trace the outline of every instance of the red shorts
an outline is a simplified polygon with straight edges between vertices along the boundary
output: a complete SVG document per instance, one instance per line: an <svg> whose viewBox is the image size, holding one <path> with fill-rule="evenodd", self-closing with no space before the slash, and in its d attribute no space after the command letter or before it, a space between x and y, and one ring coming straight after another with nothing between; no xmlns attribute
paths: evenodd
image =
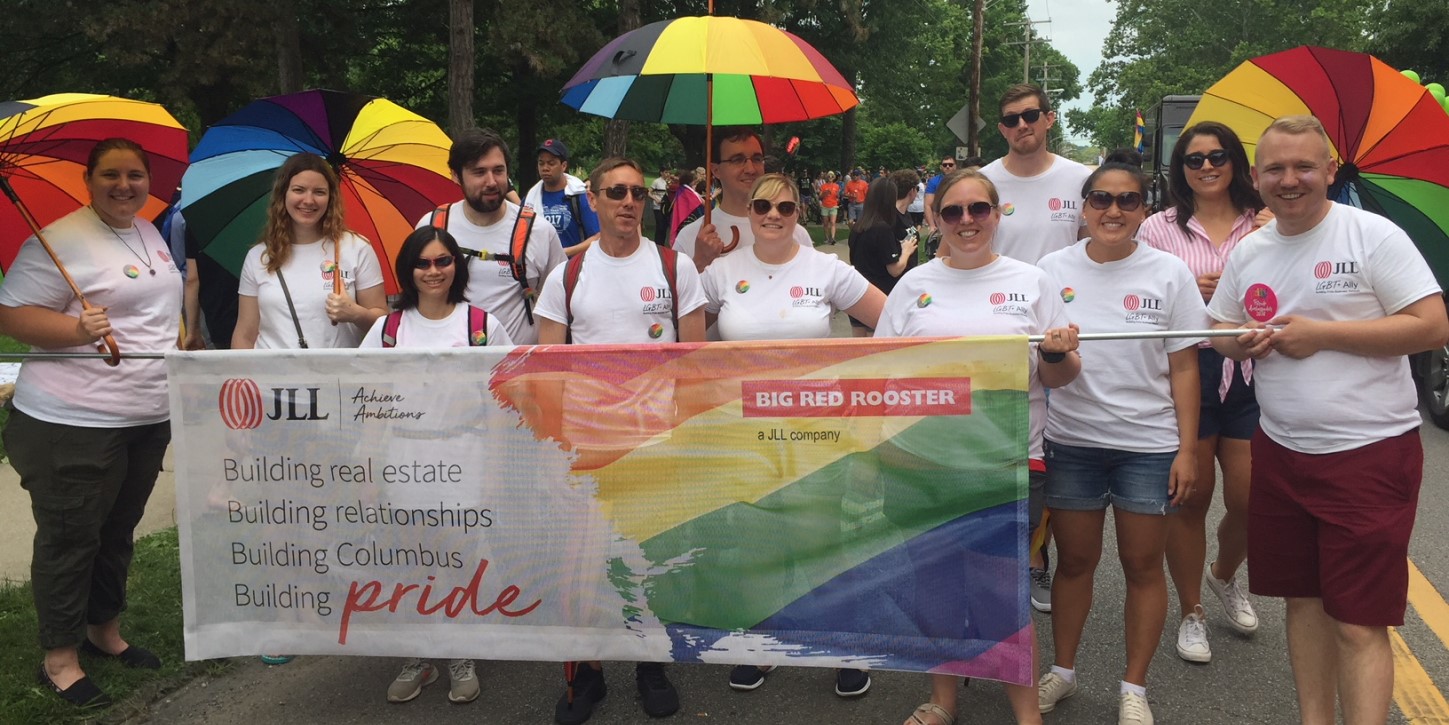
<svg viewBox="0 0 1449 725"><path fill-rule="evenodd" d="M1252 477L1248 530L1249 589L1254 594L1277 597L1322 598L1325 612L1339 622L1367 626L1401 626L1404 620L1408 583L1407 556L1422 476L1423 452L1418 429L1350 451L1316 455L1296 452L1281 446L1259 430L1252 440Z"/></svg>

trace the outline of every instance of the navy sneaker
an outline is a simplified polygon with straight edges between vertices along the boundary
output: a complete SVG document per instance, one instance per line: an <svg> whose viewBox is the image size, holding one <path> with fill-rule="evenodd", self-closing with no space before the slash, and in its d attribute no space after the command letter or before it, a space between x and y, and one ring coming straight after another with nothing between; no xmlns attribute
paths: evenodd
<svg viewBox="0 0 1449 725"><path fill-rule="evenodd" d="M851 669L837 669L835 691L838 696L845 698L851 698L863 695L867 692L871 684L871 679L867 671Z"/></svg>
<svg viewBox="0 0 1449 725"><path fill-rule="evenodd" d="M766 674L776 668L773 666L737 665L731 671L729 682L731 688L738 691L751 691L761 686L765 682Z"/></svg>
<svg viewBox="0 0 1449 725"><path fill-rule="evenodd" d="M659 663L636 663L636 680L642 708L649 716L658 718L667 717L677 712L679 708L679 702L677 690L667 677L663 665Z"/></svg>
<svg viewBox="0 0 1449 725"><path fill-rule="evenodd" d="M607 689L604 677L601 670L596 670L587 663L579 662L571 685L560 698L556 706L555 721L560 725L580 725L590 718L595 705L606 697Z"/></svg>

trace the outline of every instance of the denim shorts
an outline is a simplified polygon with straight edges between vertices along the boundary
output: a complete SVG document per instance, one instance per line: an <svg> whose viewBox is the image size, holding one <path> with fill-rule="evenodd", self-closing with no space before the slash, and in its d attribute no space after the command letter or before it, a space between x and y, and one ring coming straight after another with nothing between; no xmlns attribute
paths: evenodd
<svg viewBox="0 0 1449 725"><path fill-rule="evenodd" d="M1199 440L1215 436L1240 440L1251 440L1258 428L1259 410L1253 385L1245 380L1241 363L1234 363L1231 382L1225 398L1220 394L1224 357L1212 348L1199 348L1199 364L1201 387L1201 399L1199 429Z"/></svg>
<svg viewBox="0 0 1449 725"><path fill-rule="evenodd" d="M1101 448L1068 446L1047 440L1044 445L1047 466L1046 505L1052 509L1083 511L1105 510L1109 504L1119 510L1146 515L1165 515L1176 510L1169 502L1168 486L1171 466L1178 452L1143 453Z"/></svg>

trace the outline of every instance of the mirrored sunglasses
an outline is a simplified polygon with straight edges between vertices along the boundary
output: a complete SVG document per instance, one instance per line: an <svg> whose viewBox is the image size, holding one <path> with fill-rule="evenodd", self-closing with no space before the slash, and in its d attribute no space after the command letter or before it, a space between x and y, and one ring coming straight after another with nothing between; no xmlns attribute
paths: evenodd
<svg viewBox="0 0 1449 725"><path fill-rule="evenodd" d="M414 269L421 271L426 271L434 267L441 270L452 267L456 260L454 256L450 255L430 259L424 258L417 259L414 263Z"/></svg>
<svg viewBox="0 0 1449 725"><path fill-rule="evenodd" d="M751 207L754 213L763 216L768 214L772 208L777 209L781 216L791 216L795 214L797 210L797 206L796 202L790 201L782 201L777 204L772 204L770 200L766 199L754 199L751 203Z"/></svg>
<svg viewBox="0 0 1449 725"><path fill-rule="evenodd" d="M635 201L641 201L648 195L648 189L642 186L633 186L617 185L603 189L604 194L610 199L618 201L624 200L628 196L632 196Z"/></svg>

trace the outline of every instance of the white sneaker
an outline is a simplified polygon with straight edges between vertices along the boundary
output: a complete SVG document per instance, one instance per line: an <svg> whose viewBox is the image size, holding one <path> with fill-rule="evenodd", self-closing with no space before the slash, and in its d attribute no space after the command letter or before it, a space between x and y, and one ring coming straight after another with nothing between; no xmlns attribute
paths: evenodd
<svg viewBox="0 0 1449 725"><path fill-rule="evenodd" d="M1211 561L1204 569L1204 582L1220 600L1228 617L1229 622L1234 629L1243 634L1253 634L1258 628L1258 618L1249 600L1236 583L1236 576L1226 581L1218 580L1212 573Z"/></svg>
<svg viewBox="0 0 1449 725"><path fill-rule="evenodd" d="M1207 663L1211 661L1211 652L1209 644L1205 619L1205 611L1200 604L1195 606L1194 611L1182 619L1179 626L1177 640L1177 651L1180 657L1186 661L1200 663Z"/></svg>
<svg viewBox="0 0 1449 725"><path fill-rule="evenodd" d="M451 683L448 699L452 702L460 704L471 702L479 696L481 688L475 673L474 661L470 659L452 659L449 664Z"/></svg>
<svg viewBox="0 0 1449 725"><path fill-rule="evenodd" d="M1078 688L1074 681L1070 682L1054 672L1049 672L1040 678L1038 685L1039 709L1041 713L1048 713L1053 711L1059 702L1075 694Z"/></svg>
<svg viewBox="0 0 1449 725"><path fill-rule="evenodd" d="M424 686L431 684L437 680L439 675L437 669L422 659L414 658L407 661L398 675L388 688L387 695L388 701L394 703L404 703L416 698Z"/></svg>
<svg viewBox="0 0 1449 725"><path fill-rule="evenodd" d="M1123 693L1120 700L1119 717L1119 725L1152 725L1154 721L1152 713L1146 698L1132 693Z"/></svg>

